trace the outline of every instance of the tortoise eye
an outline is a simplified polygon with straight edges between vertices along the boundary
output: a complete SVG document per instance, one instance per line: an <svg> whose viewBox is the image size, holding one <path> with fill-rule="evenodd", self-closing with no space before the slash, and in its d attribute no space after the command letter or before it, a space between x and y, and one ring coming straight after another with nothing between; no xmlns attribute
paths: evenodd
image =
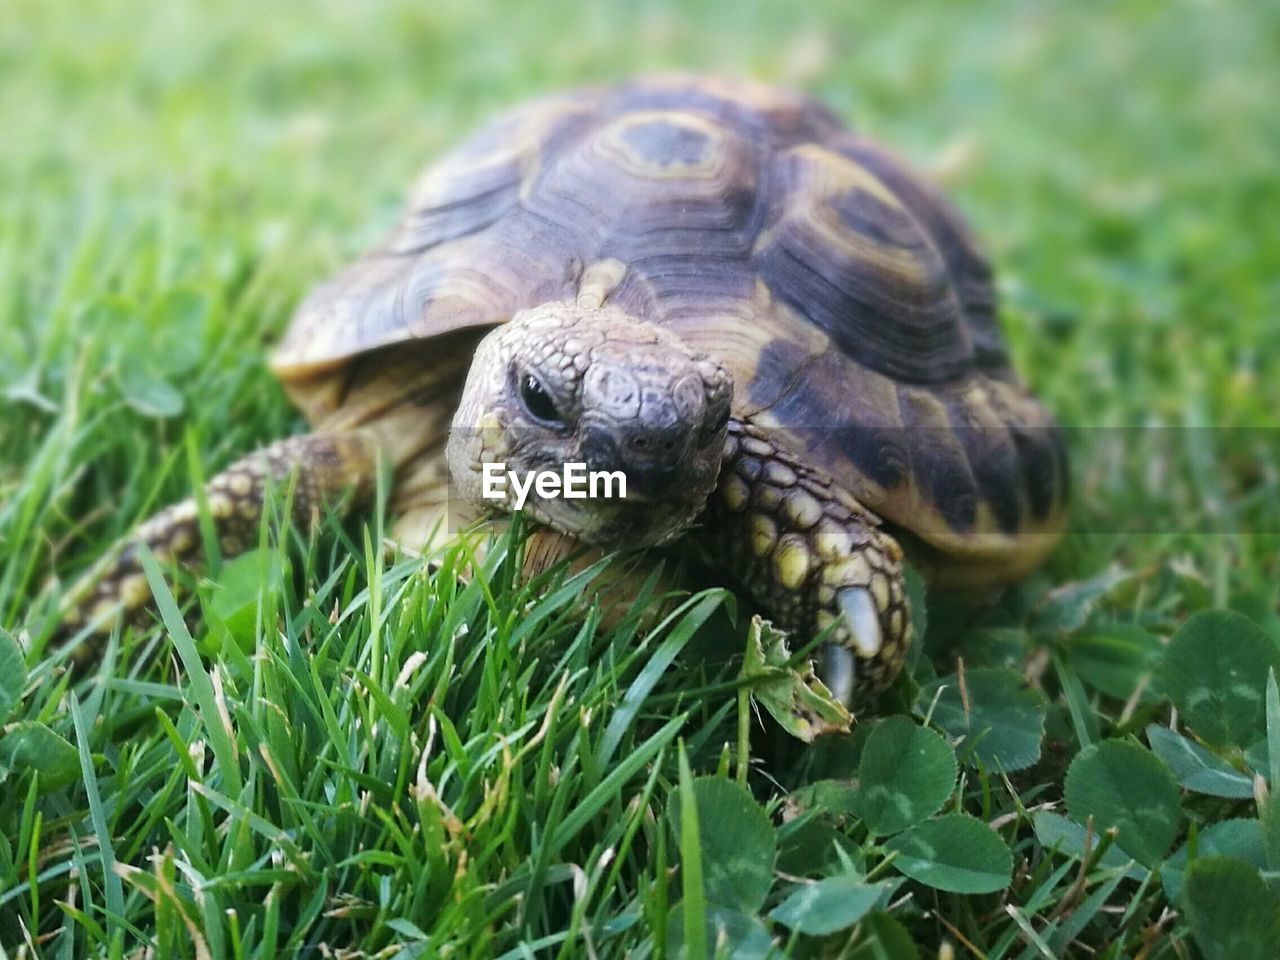
<svg viewBox="0 0 1280 960"><path fill-rule="evenodd" d="M560 425L564 422L557 409L553 400L541 382L533 374L526 374L520 378L520 398L529 413L536 419L549 424Z"/></svg>

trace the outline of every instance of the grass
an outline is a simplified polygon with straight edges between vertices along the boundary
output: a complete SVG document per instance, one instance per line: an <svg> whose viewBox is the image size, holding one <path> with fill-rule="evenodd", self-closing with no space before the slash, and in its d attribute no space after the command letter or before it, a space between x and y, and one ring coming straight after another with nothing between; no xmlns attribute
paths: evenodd
<svg viewBox="0 0 1280 960"><path fill-rule="evenodd" d="M1265 785L1280 762L1280 701L1261 728L1240 735L1178 685L1180 657L1198 649L1231 653L1186 675L1261 697L1271 650L1280 642L1280 353L1268 346L1280 311L1280 18L1261 4L483 4L9 3L0 11L0 626L29 645L0 751L0 950L5 956L614 956L760 935L793 954L1214 957L1213 936L1273 907L1280 816ZM580 583L512 584L509 542L469 586L451 575L461 557L428 576L369 547L382 519L313 537L266 538L260 550L209 573L193 638L169 609L163 623L116 638L91 674L72 680L38 629L59 580L73 576L151 511L256 445L301 429L263 358L305 289L374 241L392 222L419 166L500 106L540 90L677 65L751 74L801 86L928 169L970 217L998 264L1004 320L1019 369L1070 429L1076 490L1072 532L1047 568L988 609L958 615L931 597L927 653L876 712L930 723L956 760L896 780L869 761L888 721L810 748L760 733L739 678L743 626L720 593L695 598L663 630L603 629L571 612ZM909 805L959 768L941 810L916 811L914 827L878 835L875 815L846 782L880 784ZM753 873L720 837L765 808L763 893L723 880ZM985 823L1009 857L919 845L960 813ZM790 896L855 885L833 900L876 907L830 934ZM1217 795L1185 786L1196 769L1216 770ZM956 892L955 868L1000 884ZM962 741L971 717L1013 717ZM745 774L750 797L707 786ZM1189 869L1184 892L1169 879L1180 850Z"/></svg>

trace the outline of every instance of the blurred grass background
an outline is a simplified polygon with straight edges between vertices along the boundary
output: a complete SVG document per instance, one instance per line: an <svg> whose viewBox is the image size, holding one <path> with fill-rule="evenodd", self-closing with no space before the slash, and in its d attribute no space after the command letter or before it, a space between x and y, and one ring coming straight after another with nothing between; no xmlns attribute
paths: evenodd
<svg viewBox="0 0 1280 960"><path fill-rule="evenodd" d="M1280 6L1219 0L1074 4L1040 2L759 4L706 0L690 3L300 3L6 0L0 17L0 624L18 635L57 576L70 577L151 510L190 491L184 436L194 437L206 475L257 445L303 427L265 369L265 356L303 292L387 231L417 170L493 112L533 93L663 68L714 70L802 87L933 175L970 219L997 265L1005 326L1019 369L1073 433L1076 529L1035 587L1086 577L1117 560L1135 570L1171 569L1200 583L1211 601L1277 624L1280 475L1280 174Z"/></svg>

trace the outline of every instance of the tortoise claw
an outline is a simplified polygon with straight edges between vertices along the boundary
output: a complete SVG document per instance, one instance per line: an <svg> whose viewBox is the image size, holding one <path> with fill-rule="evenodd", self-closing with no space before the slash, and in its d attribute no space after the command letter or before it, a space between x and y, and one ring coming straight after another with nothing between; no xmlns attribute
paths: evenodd
<svg viewBox="0 0 1280 960"><path fill-rule="evenodd" d="M879 614L873 597L869 590L863 587L848 587L838 591L836 598L837 604L843 616L850 637L851 645L861 659L870 660L878 656L883 646L883 632Z"/></svg>
<svg viewBox="0 0 1280 960"><path fill-rule="evenodd" d="M832 643L825 646L824 659L821 677L826 687L839 702L847 707L851 705L857 678L856 662L854 656L847 648Z"/></svg>
<svg viewBox="0 0 1280 960"><path fill-rule="evenodd" d="M825 647L822 674L823 682L837 699L846 706L851 706L858 683L858 660L871 661L877 657L883 645L883 631L874 600L869 590L863 587L846 587L836 593L836 602L844 623L838 625L832 642Z"/></svg>

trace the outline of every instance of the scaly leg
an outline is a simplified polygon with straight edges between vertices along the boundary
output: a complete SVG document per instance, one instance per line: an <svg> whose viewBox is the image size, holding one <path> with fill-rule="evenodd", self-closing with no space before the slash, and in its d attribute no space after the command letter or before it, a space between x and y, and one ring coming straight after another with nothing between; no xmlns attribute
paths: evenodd
<svg viewBox="0 0 1280 960"><path fill-rule="evenodd" d="M784 450L747 422L731 420L724 463L702 527L691 536L704 542L716 564L747 587L777 625L805 640L830 628L828 644L820 660L820 674L833 693L849 706L886 687L900 671L912 633L901 568L902 551L894 539L879 529L880 521L830 478Z"/></svg>
<svg viewBox="0 0 1280 960"><path fill-rule="evenodd" d="M344 492L353 494L347 503L367 499L374 489L377 456L370 439L357 432L334 434L313 434L284 439L240 460L210 480L205 493L220 552L225 558L241 553L256 542L268 485L285 483L296 470L297 481L292 500L294 522L311 523L326 505L340 507ZM197 566L204 552L195 499L189 499L161 511L122 541L72 588L65 597L59 630L68 635L91 623L99 634L109 631L121 616L128 617L149 603L152 595L141 567L137 546L145 545L161 563Z"/></svg>

